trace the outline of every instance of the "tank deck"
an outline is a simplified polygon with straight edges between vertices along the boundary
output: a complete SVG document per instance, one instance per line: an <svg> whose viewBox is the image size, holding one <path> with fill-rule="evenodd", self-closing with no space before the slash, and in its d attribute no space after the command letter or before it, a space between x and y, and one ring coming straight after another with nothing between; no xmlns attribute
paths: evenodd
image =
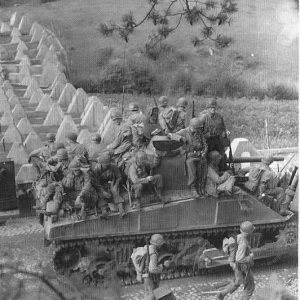
<svg viewBox="0 0 300 300"><path fill-rule="evenodd" d="M219 198L207 197L196 200L189 198L174 201L165 205L161 204L153 204L142 208L140 212L134 210L130 211L123 219L119 219L118 214L111 214L107 221L97 216L90 216L84 221L75 221L70 218L66 218L54 223L51 222L50 217L45 223L45 231L47 240L68 240L90 238L122 237L133 235L141 235L156 232L164 233L182 231L190 231L234 227L247 220L259 225L264 224L272 224L285 223L285 219L250 195L248 195L247 205L252 208L251 212L241 212L237 198L232 198L228 196Z"/></svg>

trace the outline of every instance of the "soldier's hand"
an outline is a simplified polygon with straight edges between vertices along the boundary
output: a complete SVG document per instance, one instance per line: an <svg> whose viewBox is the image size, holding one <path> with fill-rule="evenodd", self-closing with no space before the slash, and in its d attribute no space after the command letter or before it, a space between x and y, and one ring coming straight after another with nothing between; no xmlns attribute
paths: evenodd
<svg viewBox="0 0 300 300"><path fill-rule="evenodd" d="M152 176L148 176L147 179L149 182L152 180Z"/></svg>
<svg viewBox="0 0 300 300"><path fill-rule="evenodd" d="M254 259L254 253L250 253L249 257L252 259Z"/></svg>
<svg viewBox="0 0 300 300"><path fill-rule="evenodd" d="M226 130L226 134L228 138L229 137L231 133L229 130Z"/></svg>
<svg viewBox="0 0 300 300"><path fill-rule="evenodd" d="M233 262L230 262L230 267L235 268L236 266L237 265Z"/></svg>
<svg viewBox="0 0 300 300"><path fill-rule="evenodd" d="M171 262L172 261L166 260L163 265L167 268L169 268L171 266Z"/></svg>

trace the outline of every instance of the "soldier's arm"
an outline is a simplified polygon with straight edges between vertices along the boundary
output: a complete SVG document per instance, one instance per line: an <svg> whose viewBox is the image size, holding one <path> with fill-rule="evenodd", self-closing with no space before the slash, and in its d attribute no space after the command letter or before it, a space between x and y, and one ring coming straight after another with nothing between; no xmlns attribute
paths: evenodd
<svg viewBox="0 0 300 300"><path fill-rule="evenodd" d="M202 155L204 157L206 157L208 150L208 145L206 139L202 133L201 132L201 137L203 146Z"/></svg>
<svg viewBox="0 0 300 300"><path fill-rule="evenodd" d="M163 119L163 114L162 111L159 115L158 120L161 127L165 132L167 130L168 132L168 127L166 122L164 118Z"/></svg>
<svg viewBox="0 0 300 300"><path fill-rule="evenodd" d="M264 170L260 180L259 185L259 190L261 196L267 189L267 186L270 179L269 172L265 171Z"/></svg>
<svg viewBox="0 0 300 300"><path fill-rule="evenodd" d="M236 254L236 262L243 263L252 263L253 261L253 260L252 256L248 255L247 256L248 250L248 245L246 243L242 242L243 243L238 243L238 246Z"/></svg>
<svg viewBox="0 0 300 300"><path fill-rule="evenodd" d="M171 140L180 141L181 141L181 140L185 142L186 140L185 136L186 134L186 129L180 129L182 130L177 131L179 132L173 133L168 134L168 136Z"/></svg>
<svg viewBox="0 0 300 300"><path fill-rule="evenodd" d="M73 172L70 171L62 180L62 183L63 187L64 187L69 190L72 190L73 188L73 181L74 177Z"/></svg>
<svg viewBox="0 0 300 300"><path fill-rule="evenodd" d="M162 272L163 268L163 266L161 265L157 265L158 263L158 258L156 253L152 253L154 254L150 254L149 271L150 273L157 274Z"/></svg>
<svg viewBox="0 0 300 300"><path fill-rule="evenodd" d="M216 184L220 184L226 181L230 176L230 174L226 172L221 176L219 176L219 175L215 170L214 171L212 167L210 167L208 168L208 172L207 176L213 180Z"/></svg>
<svg viewBox="0 0 300 300"><path fill-rule="evenodd" d="M137 174L136 169L132 166L130 166L129 170L128 175L133 184L139 184L137 183L145 184L149 182L150 181L146 178L148 177L143 178L139 178Z"/></svg>
<svg viewBox="0 0 300 300"><path fill-rule="evenodd" d="M107 146L107 149L115 149L121 145L123 138L123 136L120 128L115 139L112 143Z"/></svg>

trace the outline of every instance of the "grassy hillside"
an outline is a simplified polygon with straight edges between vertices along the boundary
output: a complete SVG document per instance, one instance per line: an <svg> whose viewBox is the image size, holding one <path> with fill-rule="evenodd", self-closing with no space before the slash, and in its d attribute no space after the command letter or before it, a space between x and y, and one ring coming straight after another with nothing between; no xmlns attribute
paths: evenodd
<svg viewBox="0 0 300 300"><path fill-rule="evenodd" d="M200 29L196 26L192 28L188 23L181 27L170 37L169 44L176 48L176 55L171 55L157 65L158 72L163 74L167 77L172 77L179 68L190 71L198 76L203 77L219 66L221 61L227 61L226 71L232 72L232 63L228 57L242 57L243 63L248 65L242 71L241 75L246 82L250 82L255 86L265 86L270 83L281 83L291 86L298 86L298 26L297 13L292 0L266 0L258 1L238 0L238 13L233 15L233 24L229 27L223 27L219 29L235 39L234 45L225 51L215 51L211 57L206 46L196 50L190 43L190 39ZM112 48L112 57L123 56L125 43L117 37L109 38L103 37L97 30L100 23L112 20L118 21L125 12L132 11L137 19L141 19L147 7L147 0L90 0L86 1L78 0L64 0L38 5L37 0L23 1L20 6L12 6L10 10L28 14L33 21L37 21L54 31L60 38L68 53L72 72L72 80L76 82L95 76L103 69L103 64L107 63L109 57L103 56L103 50ZM125 48L127 57L132 52L136 54L137 48L142 47L152 29L150 22L138 28ZM179 56L183 53L184 59Z"/></svg>

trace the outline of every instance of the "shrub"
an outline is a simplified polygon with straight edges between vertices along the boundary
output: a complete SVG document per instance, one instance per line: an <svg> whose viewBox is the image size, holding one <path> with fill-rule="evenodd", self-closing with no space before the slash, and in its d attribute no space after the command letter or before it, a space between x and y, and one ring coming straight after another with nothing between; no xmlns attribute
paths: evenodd
<svg viewBox="0 0 300 300"><path fill-rule="evenodd" d="M298 98L298 93L296 89L289 87L288 87L283 84L279 84L273 83L269 85L268 84L267 90L266 92L268 97L277 100L297 100Z"/></svg>
<svg viewBox="0 0 300 300"><path fill-rule="evenodd" d="M111 57L112 57L114 50L114 48L110 46L109 47L101 48L97 56L97 67L101 67L107 64Z"/></svg>
<svg viewBox="0 0 300 300"><path fill-rule="evenodd" d="M170 94L181 93L186 94L191 92L192 90L192 83L194 78L191 72L190 71L181 69L177 72L176 73L174 77L171 81L170 86Z"/></svg>

